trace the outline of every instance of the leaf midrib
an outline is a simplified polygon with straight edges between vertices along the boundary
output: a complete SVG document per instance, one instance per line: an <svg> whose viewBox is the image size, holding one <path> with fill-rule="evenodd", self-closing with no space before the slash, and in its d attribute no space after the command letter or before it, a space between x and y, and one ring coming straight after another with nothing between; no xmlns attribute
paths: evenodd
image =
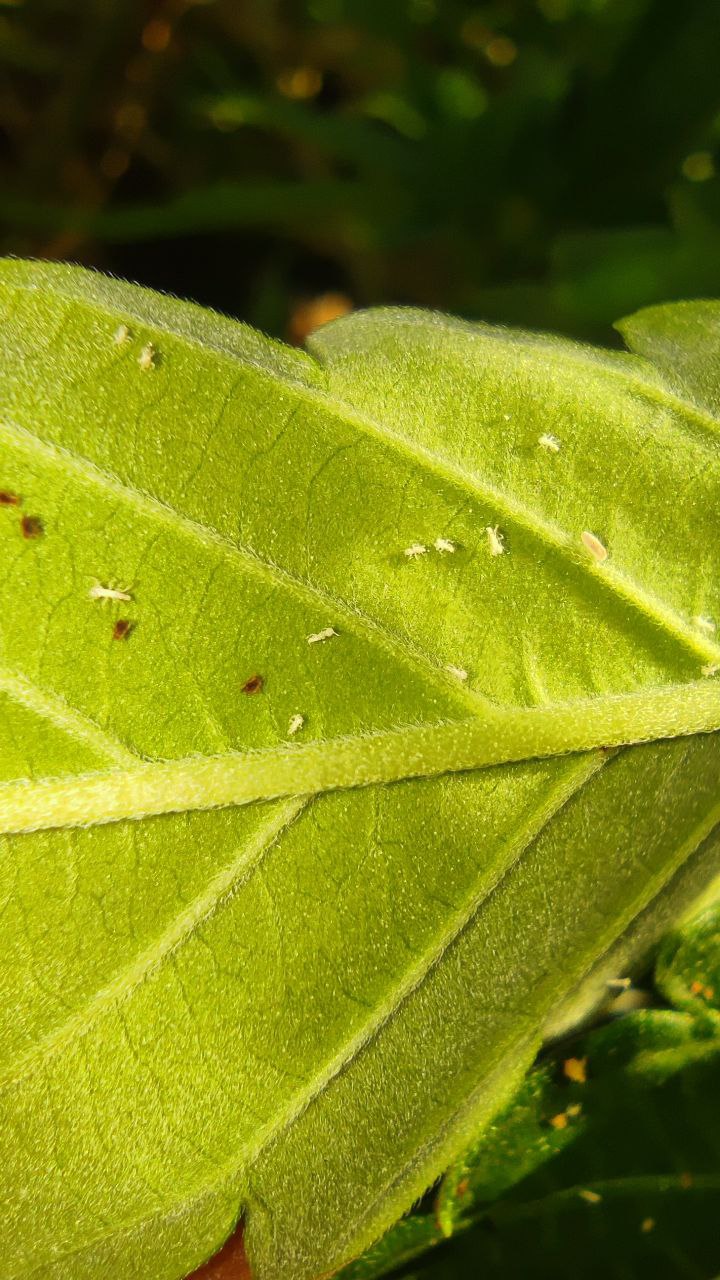
<svg viewBox="0 0 720 1280"><path fill-rule="evenodd" d="M35 782L13 781L0 784L0 831L11 834L142 819L169 813L227 807L468 771L604 748L720 731L720 680L702 680L533 708L503 707L466 720L404 726L388 730L211 756L194 756L166 761L141 761L132 768L103 770Z"/></svg>

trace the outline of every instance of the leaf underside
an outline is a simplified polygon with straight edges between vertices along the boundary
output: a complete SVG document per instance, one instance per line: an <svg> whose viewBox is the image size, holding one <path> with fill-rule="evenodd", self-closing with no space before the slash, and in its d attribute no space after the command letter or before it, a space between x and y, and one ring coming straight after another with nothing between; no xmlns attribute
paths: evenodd
<svg viewBox="0 0 720 1280"><path fill-rule="evenodd" d="M715 730L718 596L716 549L720 542L720 304L682 304L639 314L625 325L632 356L405 311L358 313L315 334L309 354L281 347L229 319L73 268L5 261L0 268L0 491L22 502L0 506L0 831L0 1167L2 1280L39 1275L45 1280L178 1280L214 1252L244 1212L248 1253L259 1280L308 1280L353 1258L404 1211L506 1099L542 1039L597 1007L605 978L645 955L667 923L718 873L720 743ZM262 786L242 805L231 789L207 795L207 775L269 759L310 762L297 789ZM630 697L646 708L649 730L624 717L606 741L570 736L573 703L610 715ZM447 752L448 724L470 724L477 755L459 762ZM524 717L533 710L548 729L548 759L534 759ZM123 589L129 600L90 599L95 584ZM410 747L419 728L430 744L418 764ZM500 725L513 751L493 755ZM365 767L380 740L383 770ZM583 531L610 552L598 560Z"/></svg>

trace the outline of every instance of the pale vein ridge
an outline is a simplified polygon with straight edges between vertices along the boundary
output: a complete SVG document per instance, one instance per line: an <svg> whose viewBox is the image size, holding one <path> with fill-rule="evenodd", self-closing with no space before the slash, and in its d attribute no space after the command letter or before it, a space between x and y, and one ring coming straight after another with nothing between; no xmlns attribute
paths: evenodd
<svg viewBox="0 0 720 1280"><path fill-rule="evenodd" d="M236 856L212 878L203 892L173 918L168 928L138 955L131 964L114 975L110 982L93 994L87 1004L13 1060L11 1071L0 1075L0 1090L10 1087L24 1077L36 1063L44 1060L67 1045L74 1037L86 1031L108 1007L123 1000L165 962L174 951L219 909L224 900L229 899L252 873L278 838L303 810L307 802L303 797L274 806L269 817Z"/></svg>
<svg viewBox="0 0 720 1280"><path fill-rule="evenodd" d="M496 708L470 720L400 728L384 732L215 756L201 756L169 761L142 762L131 768L102 771L65 778L0 784L0 833L6 834L144 818L166 813L218 808L341 789L389 783L607 747L720 730L720 680L701 681L531 708Z"/></svg>
<svg viewBox="0 0 720 1280"><path fill-rule="evenodd" d="M227 537L215 529L189 517L116 476L101 469L92 461L45 440L23 427L5 420L0 422L0 437L30 457L39 455L107 493L153 519L161 521L171 529L223 554L232 564L262 579L272 579L306 603L321 607L323 613L365 632L379 645L407 664L417 667L440 688L459 702L476 709L489 706L488 699L478 692L453 680L441 666L438 660L361 610L359 606L305 580Z"/></svg>
<svg viewBox="0 0 720 1280"><path fill-rule="evenodd" d="M41 718L51 723L70 737L86 744L108 759L121 766L134 766L139 760L138 754L129 749L117 738L90 718L73 708L60 696L40 688L26 677L7 668L0 668L0 691Z"/></svg>

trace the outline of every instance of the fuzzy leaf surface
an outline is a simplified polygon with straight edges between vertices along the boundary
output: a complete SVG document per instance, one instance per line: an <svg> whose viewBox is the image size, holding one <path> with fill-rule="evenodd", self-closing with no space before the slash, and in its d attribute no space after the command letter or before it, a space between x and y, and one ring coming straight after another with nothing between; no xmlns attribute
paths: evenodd
<svg viewBox="0 0 720 1280"><path fill-rule="evenodd" d="M6 261L0 270L0 490L22 500L0 508L0 832L0 1195L3 1205L0 1277L52 1280L178 1280L214 1253L244 1212L248 1255L258 1280L308 1280L354 1258L407 1208L509 1096L542 1038L595 1007L606 976L641 957L682 907L713 880L718 860L719 682L702 675L719 661L720 446L707 360L718 362L717 307L635 316L627 333L638 357L406 311L359 313L316 334L309 354L284 348L221 316L72 268ZM96 584L125 589L129 602L90 599ZM602 563L581 539L585 531L609 550Z"/></svg>

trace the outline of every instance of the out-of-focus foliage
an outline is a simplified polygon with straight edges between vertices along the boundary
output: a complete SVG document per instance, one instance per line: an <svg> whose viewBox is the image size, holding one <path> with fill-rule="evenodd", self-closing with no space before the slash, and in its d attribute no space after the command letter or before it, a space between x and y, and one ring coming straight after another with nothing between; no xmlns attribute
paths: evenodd
<svg viewBox="0 0 720 1280"><path fill-rule="evenodd" d="M385 301L418 303L472 315L604 336L610 319L657 299L717 294L720 289L720 184L713 161L720 137L720 3L709 0L502 0L481 4L451 0L0 0L0 248L6 252L75 258L225 308L273 331L296 338L339 308Z"/></svg>
<svg viewBox="0 0 720 1280"><path fill-rule="evenodd" d="M655 972L656 995L676 1006L644 1010L592 1030L575 1043L557 1046L528 1074L511 1103L415 1213L403 1219L371 1250L341 1274L343 1280L376 1280L390 1276L405 1280L459 1280L480 1275L486 1280L550 1280L577 1275L590 1280L621 1280L652 1275L657 1280L717 1276L719 1263L717 1219L720 1196L720 1003L716 984L720 971L720 914L716 908L665 942Z"/></svg>

